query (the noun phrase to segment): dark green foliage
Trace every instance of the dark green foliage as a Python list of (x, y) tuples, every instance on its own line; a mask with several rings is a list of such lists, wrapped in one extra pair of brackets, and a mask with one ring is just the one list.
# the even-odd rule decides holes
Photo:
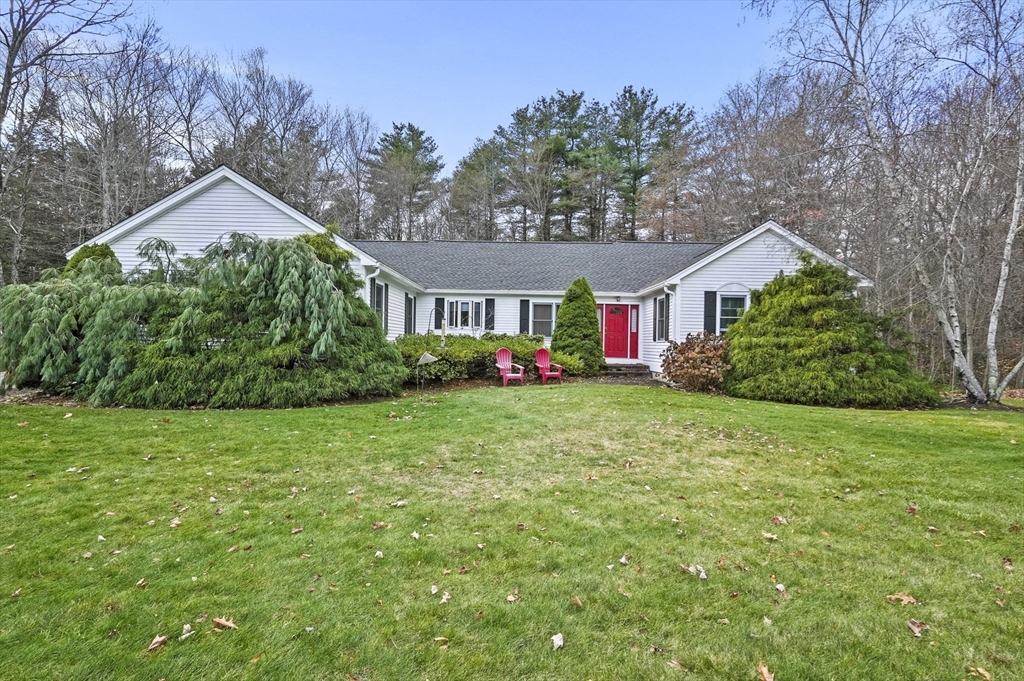
[(557, 314), (551, 345), (553, 351), (577, 356), (583, 363), (582, 376), (597, 376), (605, 367), (600, 329), (596, 309), (596, 301), (590, 286), (585, 278), (581, 277), (574, 281), (566, 292)]
[(838, 267), (814, 262), (806, 255), (803, 265), (795, 275), (778, 277), (752, 296), (752, 305), (745, 315), (728, 329), (730, 371), (726, 374), (725, 391), (732, 396), (772, 401), (829, 406), (894, 408), (933, 405), (939, 400), (935, 387), (913, 373), (906, 352), (886, 346), (881, 337), (883, 321), (864, 312), (860, 298), (854, 296), (857, 280)]
[(227, 240), (210, 246), (203, 257), (184, 268), (170, 263), (161, 271), (171, 282), (143, 275), (126, 282), (114, 260), (88, 259), (65, 277), (48, 277), (33, 286), (10, 286), (0, 291), (0, 371), (7, 371), (6, 385), (39, 386), (50, 392), (71, 393), (98, 406), (116, 401), (133, 406), (158, 408), (203, 405), (219, 407), (299, 406), (354, 397), (396, 394), (407, 375), (396, 347), (388, 343), (372, 311), (354, 295), (358, 283), (341, 250), (317, 239), (261, 240), (250, 235), (232, 234)]
[[(507, 347), (513, 354), (513, 362), (524, 366), (528, 375), (535, 375), (535, 351), (543, 346), (544, 337), (522, 334), (514, 336), (503, 334), (485, 333), (479, 338), (462, 335), (447, 335), (444, 349), (440, 348), (441, 336), (433, 334), (401, 336), (396, 342), (412, 381), (416, 379), (416, 363), (425, 351), (438, 358), (436, 362), (419, 367), (419, 379), (426, 381), (447, 381), (460, 379), (498, 377), (498, 372), (495, 364), (497, 348)], [(583, 366), (578, 357), (552, 352), (552, 362), (563, 365), (565, 375), (580, 375)]]
[(89, 259), (110, 260), (117, 264), (119, 270), (121, 265), (115, 254), (109, 245), (105, 244), (84, 245), (71, 257), (66, 266), (64, 272), (67, 274), (81, 269), (82, 263)]

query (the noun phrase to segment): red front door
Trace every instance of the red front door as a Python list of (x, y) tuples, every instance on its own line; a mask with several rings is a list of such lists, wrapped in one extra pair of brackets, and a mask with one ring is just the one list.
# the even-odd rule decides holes
[(605, 311), (604, 320), (604, 352), (606, 358), (629, 358), (629, 305), (607, 304), (603, 307)]

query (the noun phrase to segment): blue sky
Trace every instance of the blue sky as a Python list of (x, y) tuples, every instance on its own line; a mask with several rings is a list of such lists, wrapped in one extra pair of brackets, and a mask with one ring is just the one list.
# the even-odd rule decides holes
[(711, 109), (730, 85), (745, 80), (780, 56), (768, 45), (777, 25), (744, 10), (739, 1), (641, 2), (317, 2), (142, 0), (135, 5), (137, 17), (154, 17), (170, 43), (226, 55), (261, 46), (268, 50), (268, 61), (276, 72), (297, 77), (313, 87), (317, 100), (366, 110), (384, 128), (392, 122), (413, 122), (435, 138), (449, 173), (478, 137), (485, 138), (516, 109), (559, 89), (584, 91), (588, 97), (607, 102), (626, 85), (654, 88), (662, 102), (683, 101), (699, 111)]

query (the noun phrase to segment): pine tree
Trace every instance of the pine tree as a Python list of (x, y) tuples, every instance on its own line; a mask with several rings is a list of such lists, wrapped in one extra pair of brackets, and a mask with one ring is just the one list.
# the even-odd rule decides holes
[(894, 408), (930, 405), (938, 402), (938, 393), (935, 387), (913, 373), (906, 352), (887, 346), (882, 337), (886, 322), (865, 312), (860, 298), (855, 295), (857, 280), (839, 267), (814, 262), (805, 254), (802, 267), (794, 275), (778, 277), (752, 296), (752, 306), (727, 332), (731, 370), (726, 374), (725, 391), (730, 395), (743, 398), (828, 406)]
[(605, 367), (601, 336), (596, 309), (596, 301), (590, 286), (583, 276), (573, 282), (565, 294), (557, 314), (555, 326), (552, 337), (551, 351), (577, 356), (583, 363), (582, 376), (597, 376)]

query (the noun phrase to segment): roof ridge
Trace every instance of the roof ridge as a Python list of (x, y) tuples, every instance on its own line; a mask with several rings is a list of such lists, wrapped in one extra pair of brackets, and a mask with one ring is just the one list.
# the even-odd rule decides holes
[(717, 246), (728, 242), (714, 241), (654, 241), (640, 240), (634, 241), (630, 240), (610, 241), (566, 241), (562, 240), (540, 241), (472, 240), (441, 239), (427, 240), (400, 240), (378, 239), (349, 239), (350, 243), (395, 244), (418, 244), (441, 243), (474, 244), (527, 245), (606, 245), (629, 244), (680, 245), (694, 245)]

